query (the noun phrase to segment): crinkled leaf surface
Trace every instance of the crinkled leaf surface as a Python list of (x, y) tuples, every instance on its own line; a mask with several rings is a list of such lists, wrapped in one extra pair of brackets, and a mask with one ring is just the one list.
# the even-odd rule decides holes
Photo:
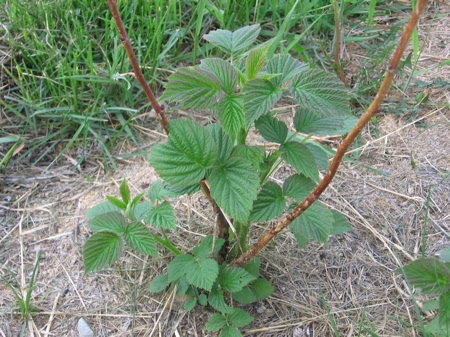
[(338, 235), (352, 230), (352, 228), (343, 214), (337, 211), (333, 210), (331, 210), (333, 217), (334, 221), (333, 226), (331, 231), (331, 235)]
[(90, 219), (92, 219), (98, 215), (101, 214), (113, 211), (121, 212), (121, 208), (118, 207), (114, 205), (110, 202), (109, 201), (105, 201), (105, 202), (100, 203), (90, 208), (86, 213), (86, 217)]
[(152, 233), (148, 229), (146, 226), (139, 222), (133, 222), (127, 226), (125, 232), (123, 236), (127, 244), (132, 248), (142, 253), (153, 256), (158, 256), (155, 240)]
[(190, 262), (186, 268), (186, 276), (188, 281), (195, 286), (206, 290), (211, 291), (212, 286), (217, 278), (219, 271), (219, 267), (216, 261), (211, 259), (195, 259)]
[(120, 237), (116, 233), (108, 232), (99, 232), (92, 235), (85, 243), (83, 252), (85, 269), (85, 273), (96, 270), (102, 269), (110, 265), (120, 257), (123, 251), (123, 243)]
[(289, 89), (296, 101), (304, 108), (315, 112), (316, 114), (328, 116), (339, 115), (348, 115), (350, 112), (348, 91), (336, 75), (324, 71), (319, 69), (305, 69), (295, 76), (290, 84)]
[(248, 26), (239, 29), (233, 32), (226, 30), (219, 29), (211, 32), (203, 36), (206, 40), (222, 49), (227, 52), (232, 53), (245, 48), (249, 46), (255, 42), (258, 36), (261, 29), (259, 24)]
[(340, 134), (345, 125), (345, 116), (333, 116), (329, 117), (317, 114), (313, 111), (306, 109), (299, 109), (296, 113), (293, 120), (295, 128), (299, 132), (307, 134), (322, 135), (331, 135)]
[(323, 150), (323, 148), (317, 145), (313, 142), (305, 142), (304, 145), (310, 150), (314, 157), (315, 161), (318, 166), (319, 167), (325, 170), (327, 170), (329, 165), (327, 153)]
[(168, 266), (167, 268), (168, 274), (168, 278), (169, 282), (180, 279), (181, 278), (186, 275), (187, 270), (192, 262), (194, 261), (194, 257), (191, 255), (187, 254), (183, 254), (181, 255), (177, 255)]
[(230, 325), (227, 325), (222, 329), (220, 334), (219, 337), (242, 337), (242, 335), (240, 331), (236, 328)]
[(247, 77), (248, 79), (252, 79), (257, 76), (263, 67), (266, 60), (267, 51), (270, 46), (270, 44), (268, 44), (251, 50), (246, 60), (246, 71)]
[(259, 179), (257, 171), (250, 161), (242, 158), (232, 157), (223, 164), (213, 169), (208, 179), (210, 185), (211, 195), (216, 201), (219, 206), (228, 214), (237, 220), (243, 222), (247, 221), (253, 202), (256, 198), (259, 185)]
[(275, 142), (280, 144), (284, 143), (288, 134), (288, 129), (285, 123), (273, 117), (268, 114), (262, 116), (255, 121), (255, 126), (259, 131), (264, 138), (268, 141)]
[(170, 102), (179, 102), (182, 106), (195, 109), (196, 108), (208, 108), (217, 103), (224, 94), (221, 81), (215, 74), (205, 69), (197, 67), (190, 67), (180, 69), (168, 78), (168, 82), (165, 86), (166, 90), (160, 100), (166, 100)]
[(224, 292), (221, 290), (213, 289), (215, 290), (212, 290), (208, 298), (208, 303), (215, 309), (221, 312), (222, 313), (228, 313), (232, 312), (233, 309), (229, 306), (226, 303), (224, 299)]
[(223, 97), (221, 101), (219, 107), (219, 115), (218, 113), (219, 120), (224, 131), (234, 140), (236, 136), (241, 129), (245, 127), (245, 120), (243, 108), (243, 99), (242, 95), (234, 94)]
[(298, 173), (302, 173), (306, 176), (311, 178), (316, 181), (320, 180), (319, 179), (319, 175), (318, 168), (313, 155), (309, 149), (303, 144), (293, 141), (281, 144), (280, 151), (283, 151), (282, 158), (295, 169)]
[(153, 207), (152, 203), (150, 201), (146, 201), (139, 204), (134, 207), (134, 216), (137, 221), (140, 221), (146, 219), (150, 213), (152, 211)]
[(228, 317), (230, 324), (236, 327), (243, 327), (251, 323), (254, 319), (254, 318), (245, 311), (242, 309), (238, 308), (234, 308), (233, 311)]
[(219, 161), (223, 163), (229, 158), (233, 148), (233, 144), (229, 136), (222, 128), (220, 124), (214, 123), (215, 124), (210, 124), (206, 126), (206, 128), (213, 138), (217, 146), (218, 150), (218, 157)]
[(250, 161), (255, 168), (259, 168), (259, 165), (264, 161), (265, 155), (265, 151), (263, 147), (259, 146), (237, 145), (239, 146), (234, 147), (231, 156), (235, 157), (239, 157), (250, 160)]
[(147, 197), (148, 196), (150, 200), (155, 201), (160, 200), (166, 197), (169, 198), (173, 198), (179, 196), (178, 194), (166, 188), (166, 186), (163, 181), (159, 180), (156, 180), (152, 185), (148, 191)]
[(150, 224), (160, 227), (172, 229), (176, 229), (176, 219), (173, 207), (171, 205), (168, 201), (164, 201), (153, 208), (148, 215), (145, 221)]
[(115, 211), (105, 213), (101, 214), (92, 219), (87, 222), (88, 225), (93, 232), (107, 231), (115, 233), (121, 235), (124, 231), (127, 223), (124, 217), (121, 212)]
[(221, 248), (225, 242), (225, 240), (221, 238), (215, 237), (213, 235), (209, 235), (202, 239), (202, 240), (200, 244), (194, 248), (193, 253), (194, 251), (194, 256), (198, 258), (208, 258), (217, 253)]
[(295, 235), (296, 232), (306, 237), (312, 237), (316, 241), (325, 243), (331, 233), (332, 228), (334, 220), (333, 215), (330, 210), (323, 205), (318, 202), (315, 202), (302, 214), (293, 221), (290, 226)]
[(448, 289), (450, 282), (450, 269), (442, 262), (433, 258), (421, 258), (410, 263), (403, 268), (403, 271), (410, 284), (421, 289), (423, 293), (436, 294), (444, 293)]
[(197, 123), (189, 120), (175, 120), (170, 123), (170, 132), (168, 142), (155, 145), (151, 151), (150, 163), (161, 177), (174, 185), (181, 186), (188, 186), (199, 181), (204, 178), (207, 169), (211, 167), (216, 162), (218, 152), (216, 144), (208, 131)]
[(450, 289), (448, 288), (447, 287), (447, 291), (442, 294), (439, 298), (439, 304), (440, 308), (439, 313), (439, 321), (441, 329), (447, 333), (448, 336), (450, 332)]
[(235, 267), (225, 267), (220, 273), (219, 278), (219, 282), (225, 291), (232, 292), (237, 292), (239, 291), (250, 282), (256, 279), (256, 277), (245, 270), (246, 269)]
[(258, 279), (251, 284), (251, 289), (258, 299), (265, 299), (269, 297), (274, 291), (274, 289), (271, 285), (270, 282), (265, 279)]
[(227, 95), (233, 94), (236, 87), (238, 83), (238, 74), (237, 69), (233, 67), (230, 63), (222, 59), (218, 58), (209, 58), (201, 60), (200, 67), (207, 70), (217, 76), (221, 83), (223, 89)]
[(258, 79), (253, 79), (246, 82), (243, 88), (244, 96), (244, 107), (246, 123), (247, 126), (251, 126), (255, 120), (272, 109), (282, 96), (282, 90), (273, 84), (270, 80)]
[(169, 283), (167, 275), (157, 275), (157, 276), (153, 278), (149, 285), (149, 291), (152, 292), (157, 293), (162, 291), (168, 287)]
[(254, 202), (250, 217), (250, 221), (268, 221), (281, 214), (286, 206), (286, 202), (283, 196), (283, 191), (279, 185), (272, 181), (267, 181), (262, 187), (258, 194), (257, 198)]
[(296, 75), (305, 69), (309, 67), (306, 63), (302, 63), (295, 59), (289, 54), (277, 54), (268, 61), (267, 62), (264, 68), (264, 71), (269, 74), (280, 74), (277, 76), (272, 78), (272, 81), (277, 87), (293, 78)]
[(226, 324), (227, 323), (227, 319), (224, 315), (220, 314), (214, 314), (209, 318), (205, 328), (206, 331), (218, 331), (223, 328)]

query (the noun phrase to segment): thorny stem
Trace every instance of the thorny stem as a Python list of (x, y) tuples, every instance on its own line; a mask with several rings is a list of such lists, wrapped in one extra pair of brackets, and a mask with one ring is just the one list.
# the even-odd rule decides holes
[(114, 18), (115, 22), (120, 34), (120, 38), (124, 46), (127, 53), (133, 69), (135, 75), (142, 87), (154, 110), (160, 118), (161, 124), (167, 135), (169, 132), (167, 125), (169, 124), (167, 119), (164, 113), (164, 109), (160, 106), (150, 87), (144, 77), (137, 60), (130, 41), (127, 33), (123, 24), (119, 11), (117, 7), (117, 0), (107, 0), (109, 6)]
[(384, 80), (375, 98), (366, 111), (361, 117), (355, 126), (349, 133), (339, 146), (326, 174), (317, 186), (306, 199), (301, 202), (298, 206), (284, 217), (274, 226), (269, 231), (262, 235), (254, 245), (246, 252), (230, 264), (233, 266), (241, 266), (246, 264), (266, 245), (278, 234), (284, 229), (291, 224), (291, 222), (299, 216), (314, 203), (328, 186), (335, 175), (342, 159), (348, 148), (371, 118), (379, 112), (379, 107), (389, 89), (396, 72), (399, 62), (422, 12), (427, 4), (427, 0), (418, 0), (417, 4), (411, 15), (411, 17), (404, 29), (399, 43), (393, 55)]

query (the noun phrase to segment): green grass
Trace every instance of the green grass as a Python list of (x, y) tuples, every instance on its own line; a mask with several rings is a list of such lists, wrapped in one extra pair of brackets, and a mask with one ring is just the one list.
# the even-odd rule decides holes
[[(49, 167), (56, 162), (68, 149), (78, 149), (77, 162), (82, 163), (85, 153), (94, 152), (107, 168), (117, 168), (111, 151), (118, 142), (128, 139), (139, 145), (140, 135), (135, 127), (136, 123), (152, 128), (158, 125), (148, 125), (138, 117), (150, 108), (140, 86), (132, 77), (116, 76), (131, 70), (125, 51), (121, 44), (106, 1), (74, 0), (11, 0), (0, 8), (0, 19), (5, 29), (4, 42), (11, 50), (11, 58), (2, 64), (2, 69), (11, 79), (14, 85), (3, 88), (0, 94), (3, 98), (0, 102), (11, 123), (1, 127), (0, 137), (20, 137), (24, 147), (18, 154), (2, 161), (2, 169), (25, 159), (32, 165), (43, 163)], [(119, 9), (145, 76), (157, 92), (168, 73), (161, 70), (198, 63), (200, 58), (215, 55), (215, 50), (205, 48), (201, 37), (210, 30), (219, 28), (233, 30), (249, 24), (260, 23), (262, 27), (261, 40), (275, 40), (271, 52), (290, 53), (306, 62), (330, 69), (333, 62), (330, 51), (334, 30), (334, 15), (331, 3), (326, 0), (244, 0), (211, 0), (153, 1), (138, 0), (130, 2), (119, 0)], [(395, 45), (395, 37), (401, 23), (386, 32), (370, 28), (376, 15), (388, 15), (404, 8), (390, 6), (383, 2), (359, 0), (338, 0), (342, 24), (347, 26), (353, 18), (358, 18), (357, 23), (350, 24), (352, 30), (357, 24), (366, 30), (362, 37), (345, 36), (345, 42), (356, 42), (374, 54), (375, 61), (361, 75), (362, 80), (357, 83), (358, 98), (364, 101), (375, 90), (379, 77), (368, 74), (379, 68), (379, 64)], [(380, 38), (384, 40), (374, 45), (368, 43)]]

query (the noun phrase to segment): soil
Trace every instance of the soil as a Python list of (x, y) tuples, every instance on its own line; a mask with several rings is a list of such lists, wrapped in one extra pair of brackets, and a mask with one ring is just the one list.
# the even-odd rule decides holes
[[(380, 114), (376, 122), (365, 129), (358, 146), (350, 153), (358, 162), (345, 161), (321, 201), (344, 214), (352, 224), (353, 230), (342, 235), (331, 237), (327, 245), (311, 242), (302, 249), (298, 249), (294, 236), (289, 232), (279, 236), (260, 254), (263, 276), (270, 280), (275, 290), (269, 298), (244, 307), (256, 319), (244, 330), (245, 336), (335, 336), (337, 330), (341, 336), (368, 336), (370, 331), (378, 336), (421, 336), (418, 330), (411, 327), (419, 324), (413, 298), (420, 308), (428, 298), (411, 292), (397, 268), (424, 254), (432, 257), (440, 250), (450, 246), (450, 182), (448, 176), (450, 165), (450, 87), (434, 85), (425, 88), (429, 101), (418, 104), (419, 114)], [(152, 127), (147, 132), (147, 142), (138, 149), (126, 143), (114, 151), (120, 170), (105, 172), (100, 158), (95, 158), (95, 152), (79, 170), (73, 170), (74, 150), (47, 171), (45, 166), (33, 167), (24, 163), (10, 167), (0, 177), (0, 274), (25, 292), (29, 286), (34, 264), (39, 264), (31, 299), (33, 310), (24, 336), (78, 336), (77, 323), (82, 317), (97, 336), (217, 336), (213, 333), (203, 331), (209, 312), (198, 309), (185, 313), (182, 309), (182, 302), (170, 292), (156, 295), (148, 291), (148, 282), (164, 269), (171, 257), (161, 249), (159, 258), (147, 257), (129, 251), (111, 268), (106, 271), (84, 274), (82, 246), (91, 233), (86, 225), (85, 211), (94, 205), (105, 200), (106, 195), (117, 195), (120, 181), (126, 177), (134, 195), (144, 192), (158, 177), (145, 157), (139, 156), (124, 160), (118, 155), (148, 148), (152, 144), (165, 140), (165, 136)], [(182, 250), (187, 251), (213, 230), (214, 216), (205, 197), (199, 193), (170, 200), (177, 213), (178, 230), (171, 233), (171, 238)], [(421, 23), (419, 33), (423, 47), (415, 72), (433, 67), (450, 58), (450, 18), (436, 14), (448, 12), (448, 7), (431, 7)], [(0, 336), (19, 336), (24, 318), (17, 312), (17, 302), (10, 288), (1, 280), (0, 285)], [(449, 65), (427, 71), (415, 77), (430, 84), (438, 79), (450, 81)], [(345, 56), (352, 67), (359, 70), (365, 51), (353, 48)], [(404, 92), (393, 88), (389, 98), (414, 98), (423, 88), (414, 88)], [(253, 243), (271, 224), (263, 223), (255, 226), (250, 238)], [(283, 167), (275, 174), (275, 182), (293, 171), (289, 167)], [(318, 141), (335, 148), (339, 139), (323, 137)], [(427, 322), (436, 313), (420, 312)], [(183, 111), (175, 111), (168, 119), (183, 115)], [(289, 119), (293, 116), (287, 113), (279, 118)], [(201, 122), (205, 117), (193, 116)]]

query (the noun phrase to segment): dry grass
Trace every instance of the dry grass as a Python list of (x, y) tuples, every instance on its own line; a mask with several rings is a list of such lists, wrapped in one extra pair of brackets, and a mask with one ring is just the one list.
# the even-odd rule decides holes
[[(310, 243), (305, 249), (297, 250), (294, 236), (290, 232), (280, 236), (261, 255), (264, 276), (269, 279), (276, 290), (270, 298), (245, 307), (256, 319), (246, 330), (247, 336), (334, 336), (333, 323), (341, 336), (367, 336), (366, 328), (380, 336), (421, 336), (416, 330), (408, 326), (418, 324), (411, 296), (403, 277), (394, 271), (413, 259), (424, 249), (429, 256), (450, 245), (448, 235), (450, 231), (450, 180), (441, 181), (450, 168), (450, 108), (437, 106), (424, 108), (421, 118), (432, 128), (424, 129), (414, 121), (389, 115), (379, 118), (375, 138), (372, 125), (364, 131), (360, 159), (361, 163), (389, 173), (389, 176), (382, 176), (360, 166), (345, 162), (322, 200), (347, 216), (353, 225), (354, 231), (331, 239), (328, 245)], [(126, 176), (133, 194), (142, 193), (157, 177), (144, 157), (127, 161), (122, 161), (118, 172), (106, 173), (94, 161), (77, 172), (72, 172), (70, 160), (44, 173), (40, 167), (12, 167), (1, 177), (0, 224), (0, 275), (10, 278), (10, 271), (18, 278), (21, 289), (26, 289), (37, 253), (43, 252), (32, 300), (36, 313), (32, 315), (26, 336), (77, 336), (77, 321), (82, 316), (98, 336), (213, 336), (202, 331), (208, 315), (198, 309), (186, 314), (181, 309), (180, 300), (171, 293), (155, 296), (147, 291), (148, 282), (166, 266), (171, 257), (149, 258), (128, 253), (111, 270), (84, 275), (81, 248), (89, 234), (84, 213), (89, 207), (104, 200), (105, 195), (115, 195), (121, 179)], [(173, 200), (180, 227), (171, 237), (186, 251), (212, 230), (213, 218), (205, 198), (200, 194)], [(416, 70), (429, 68), (450, 57), (449, 17), (423, 21), (420, 30), (428, 37)], [(18, 336), (23, 318), (15, 313), (16, 302), (12, 293), (5, 283), (0, 282), (0, 336)], [(429, 101), (438, 104), (450, 104), (450, 88), (430, 88)], [(431, 82), (437, 78), (450, 78), (449, 66), (426, 72), (421, 79)], [(163, 140), (163, 135), (148, 129), (148, 144)], [(253, 240), (269, 224), (260, 224), (253, 234)], [(289, 169), (283, 168), (277, 172), (281, 179)], [(116, 154), (133, 151), (129, 148), (116, 150)], [(446, 39), (448, 45), (441, 47), (441, 39)], [(413, 91), (401, 95), (416, 95)], [(427, 235), (425, 248), (423, 237)]]

